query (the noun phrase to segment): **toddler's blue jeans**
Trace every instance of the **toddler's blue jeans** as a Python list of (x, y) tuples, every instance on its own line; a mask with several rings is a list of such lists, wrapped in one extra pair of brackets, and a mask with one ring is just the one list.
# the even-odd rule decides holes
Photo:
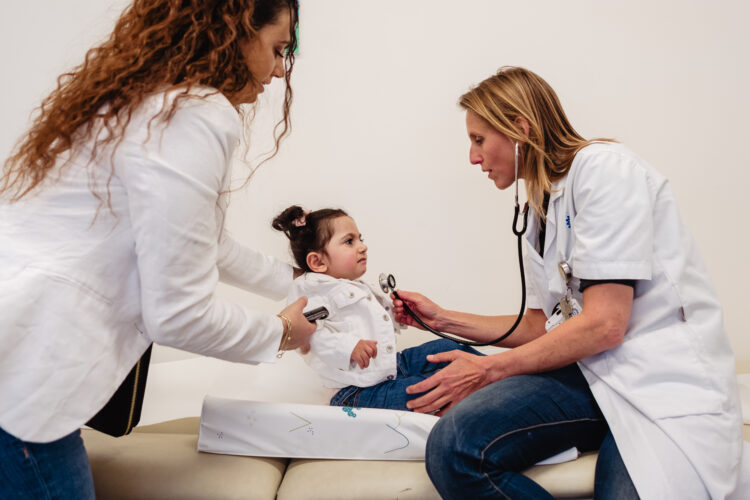
[(483, 355), (474, 349), (447, 339), (438, 339), (402, 351), (397, 354), (397, 376), (392, 380), (387, 380), (370, 387), (363, 387), (350, 386), (343, 388), (332, 397), (329, 405), (336, 406), (342, 406), (393, 409), (409, 411), (406, 406), (406, 402), (421, 395), (419, 394), (406, 394), (406, 387), (417, 383), (429, 377), (449, 363), (432, 363), (426, 360), (427, 354), (435, 354), (458, 349), (467, 352), (478, 355)]

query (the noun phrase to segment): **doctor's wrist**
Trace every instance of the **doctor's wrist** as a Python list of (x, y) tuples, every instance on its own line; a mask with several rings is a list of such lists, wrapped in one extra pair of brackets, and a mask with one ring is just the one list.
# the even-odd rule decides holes
[(511, 350), (483, 357), (481, 361), (484, 367), (486, 376), (489, 383), (495, 382), (509, 377), (515, 375), (512, 369), (514, 365), (512, 360), (512, 356), (508, 355), (513, 351)]

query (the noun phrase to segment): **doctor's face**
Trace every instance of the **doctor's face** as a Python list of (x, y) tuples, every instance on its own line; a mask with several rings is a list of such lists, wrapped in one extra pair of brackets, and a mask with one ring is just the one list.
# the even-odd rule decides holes
[(367, 247), (364, 243), (361, 235), (353, 219), (347, 216), (342, 216), (332, 220), (333, 236), (325, 247), (321, 258), (328, 269), (324, 273), (333, 277), (354, 280), (362, 276), (367, 271)]
[[(513, 185), (515, 173), (515, 156), (514, 143), (493, 127), (483, 118), (471, 110), (467, 110), (466, 117), (467, 131), (471, 142), (470, 151), (470, 163), (474, 165), (480, 165), (482, 172), (488, 172), (488, 178), (501, 190)], [(519, 169), (519, 179), (523, 174)]]
[(285, 75), (284, 58), (284, 53), (290, 42), (290, 30), (291, 16), (289, 10), (283, 9), (274, 21), (261, 27), (258, 31), (256, 37), (242, 45), (241, 49), (249, 71), (257, 82), (255, 84), (251, 82), (237, 94), (230, 99), (233, 104), (250, 103), (255, 102), (259, 94), (263, 92), (266, 85), (270, 84), (274, 77), (281, 78)]

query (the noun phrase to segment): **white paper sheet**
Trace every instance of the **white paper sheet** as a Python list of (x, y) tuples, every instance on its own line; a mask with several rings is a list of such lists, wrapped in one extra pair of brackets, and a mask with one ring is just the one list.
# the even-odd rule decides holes
[(257, 402), (225, 399), (208, 396), (204, 400), (198, 444), (198, 450), (216, 453), (274, 457), (348, 459), (404, 460), (423, 460), (427, 435), (439, 417), (400, 411), (365, 408), (336, 407), (287, 403)]
[[(440, 417), (403, 411), (366, 408), (337, 407), (304, 404), (248, 401), (207, 396), (203, 405), (198, 443), (198, 450), (212, 453), (270, 457), (382, 460), (424, 460), (425, 447), (428, 434)], [(573, 460), (578, 457), (578, 450), (572, 448), (542, 462), (547, 464)]]

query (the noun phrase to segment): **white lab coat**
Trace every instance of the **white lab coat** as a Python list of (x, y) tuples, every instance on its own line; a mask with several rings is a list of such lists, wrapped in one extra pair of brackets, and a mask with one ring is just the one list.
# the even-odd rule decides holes
[[(337, 279), (324, 274), (308, 272), (295, 279), (287, 300), (291, 302), (302, 296), (308, 296), (308, 304), (305, 309), (310, 310), (322, 306), (329, 310), (328, 318), (317, 321), (317, 330), (311, 338), (311, 350), (304, 358), (320, 377), (324, 385), (329, 388), (341, 388), (349, 386), (367, 387), (395, 377), (397, 373), (396, 360), (396, 333), (400, 332), (400, 325), (395, 322), (390, 299), (378, 289), (360, 280)], [(361, 368), (351, 360), (352, 351), (360, 340), (377, 340), (377, 355), (366, 368)]]
[[(152, 341), (190, 351), (238, 362), (274, 361), (284, 326), (276, 316), (249, 310), (216, 297), (215, 288), (219, 279), (274, 298), (283, 298), (292, 281), (292, 267), (241, 246), (221, 231), (228, 201), (224, 193), (230, 180), (230, 159), (238, 141), (241, 124), (238, 114), (225, 97), (215, 93), (208, 98), (183, 100), (167, 128), (157, 119), (146, 129), (149, 119), (174, 98), (175, 92), (153, 94), (134, 112), (130, 126), (111, 163), (111, 150), (103, 150), (93, 166), (87, 167), (91, 144), (85, 144), (66, 168), (52, 170), (42, 188), (14, 204), (0, 203), (0, 410), (0, 427), (25, 441), (48, 442), (72, 432), (94, 415), (107, 401)], [(96, 185), (103, 196), (108, 182), (111, 209), (91, 195), (89, 169), (97, 172)], [(210, 93), (211, 89), (195, 89), (196, 94)]]
[(526, 235), (529, 308), (542, 308), (548, 317), (566, 289), (557, 264), (565, 260), (572, 268), (574, 296), (582, 303), (578, 287), (579, 279), (637, 279), (632, 313), (622, 345), (578, 362), (612, 431), (621, 454), (641, 499), (672, 499), (724, 498), (733, 491), (737, 480), (742, 448), (741, 417), (733, 354), (723, 329), (721, 307), (693, 241), (681, 221), (672, 192), (665, 178), (620, 144), (593, 144), (578, 152), (567, 176), (554, 184), (549, 204), (543, 259), (538, 254), (538, 226), (532, 213)]

